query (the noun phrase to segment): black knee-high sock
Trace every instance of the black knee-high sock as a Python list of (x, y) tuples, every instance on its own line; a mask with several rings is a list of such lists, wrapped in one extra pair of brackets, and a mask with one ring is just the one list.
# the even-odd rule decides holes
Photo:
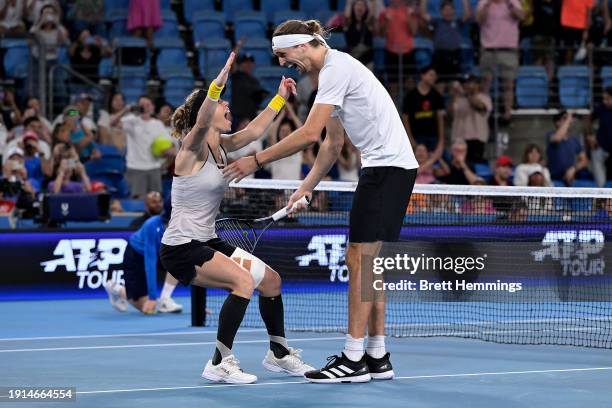
[(234, 338), (243, 319), (250, 300), (230, 293), (224, 302), (219, 314), (219, 323), (217, 335), (217, 346), (212, 361), (214, 365), (219, 364), (224, 357), (231, 354)]
[(270, 338), (270, 347), (276, 358), (281, 358), (289, 354), (288, 345), (285, 338), (284, 319), (284, 312), (282, 298), (280, 294), (278, 296), (270, 297), (259, 296), (259, 305), (260, 313), (265, 324)]

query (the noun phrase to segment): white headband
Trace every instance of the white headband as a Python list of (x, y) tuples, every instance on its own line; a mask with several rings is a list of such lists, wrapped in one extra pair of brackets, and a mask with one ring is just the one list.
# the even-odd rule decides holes
[(328, 49), (329, 47), (325, 40), (318, 34), (313, 35), (305, 34), (288, 34), (286, 35), (282, 35), (276, 36), (272, 38), (272, 49), (275, 50), (283, 48), (288, 48), (299, 45), (305, 44), (313, 40), (317, 40)]

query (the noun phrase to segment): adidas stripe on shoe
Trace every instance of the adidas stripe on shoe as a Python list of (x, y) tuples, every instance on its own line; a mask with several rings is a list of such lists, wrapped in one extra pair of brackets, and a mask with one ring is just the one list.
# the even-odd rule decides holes
[(325, 367), (319, 370), (310, 371), (304, 374), (305, 379), (311, 382), (318, 383), (341, 383), (364, 382), (369, 382), (371, 378), (365, 358), (365, 354), (359, 361), (353, 361), (349, 359), (343, 353), (339, 356), (331, 356), (327, 358), (328, 362)]

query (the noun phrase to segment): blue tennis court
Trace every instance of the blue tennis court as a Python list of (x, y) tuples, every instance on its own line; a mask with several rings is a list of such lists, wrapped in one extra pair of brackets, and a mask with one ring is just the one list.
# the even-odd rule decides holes
[[(397, 378), (393, 381), (335, 385), (306, 384), (302, 379), (267, 372), (260, 364), (269, 344), (265, 330), (246, 328), (239, 331), (234, 349), (243, 367), (258, 375), (259, 382), (249, 385), (212, 384), (199, 377), (204, 365), (210, 357), (215, 339), (215, 328), (190, 328), (188, 314), (144, 316), (134, 311), (124, 314), (115, 313), (104, 299), (81, 299), (76, 300), (17, 301), (0, 303), (0, 363), (3, 386), (77, 387), (76, 403), (56, 404), (52, 406), (114, 407), (153, 406), (203, 407), (280, 406), (305, 407), (323, 404), (327, 406), (372, 406), (384, 401), (386, 407), (435, 407), (458, 406), (501, 408), (543, 406), (566, 407), (611, 407), (612, 401), (609, 385), (612, 381), (612, 355), (609, 350), (573, 347), (510, 345), (451, 338), (389, 338), (388, 343)], [(302, 348), (305, 360), (316, 366), (322, 365), (326, 357), (340, 351), (344, 336), (339, 333), (290, 332), (288, 336), (293, 347)], [(190, 299), (178, 297), (178, 301), (188, 305)], [(20, 408), (31, 404), (19, 403)]]

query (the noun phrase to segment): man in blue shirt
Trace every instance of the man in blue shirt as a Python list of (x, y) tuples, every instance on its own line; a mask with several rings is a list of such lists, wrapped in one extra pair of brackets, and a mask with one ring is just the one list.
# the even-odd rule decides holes
[(170, 218), (171, 207), (169, 198), (164, 204), (164, 211), (159, 215), (149, 218), (130, 238), (124, 257), (124, 273), (125, 287), (116, 282), (108, 281), (103, 285), (114, 308), (120, 311), (127, 311), (127, 301), (140, 311), (146, 314), (153, 314), (158, 311), (164, 313), (178, 313), (182, 311), (182, 306), (174, 302), (171, 295), (178, 282), (171, 275), (167, 274), (158, 305), (157, 269), (159, 250), (162, 237)]
[[(587, 139), (591, 148), (591, 158), (594, 177), (596, 182), (599, 187), (603, 187), (608, 179), (612, 179), (612, 165), (610, 162), (610, 152), (612, 152), (612, 87), (606, 87), (603, 94), (602, 104), (595, 108), (587, 123)], [(598, 120), (598, 127), (595, 135), (593, 132), (593, 121)]]
[(570, 134), (570, 128), (574, 120), (572, 112), (563, 111), (554, 116), (555, 130), (548, 133), (547, 138), (547, 154), (548, 166), (553, 180), (561, 180), (565, 181), (566, 185), (571, 186), (577, 177), (581, 178), (589, 176), (587, 169), (588, 164), (588, 160), (582, 144), (576, 135)]

